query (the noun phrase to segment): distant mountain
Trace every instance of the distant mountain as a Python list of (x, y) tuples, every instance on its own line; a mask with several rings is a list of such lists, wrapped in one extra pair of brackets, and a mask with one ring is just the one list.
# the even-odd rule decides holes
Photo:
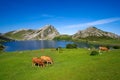
[(36, 30), (28, 29), (24, 29), (12, 31), (6, 33), (2, 35), (2, 36), (6, 37), (10, 39), (17, 40), (53, 40), (51, 39), (58, 40), (65, 40), (80, 39), (96, 39), (94, 40), (99, 39), (120, 39), (120, 36), (113, 33), (104, 31), (97, 28), (93, 26), (92, 27), (88, 27), (87, 29), (79, 31), (73, 35), (60, 35), (58, 31), (56, 30), (54, 26), (50, 25), (47, 25), (45, 26), (40, 29)]
[(4, 34), (4, 36), (14, 39), (19, 40), (50, 40), (59, 35), (59, 32), (54, 28), (55, 27), (51, 25), (47, 25), (42, 28), (37, 30), (27, 29), (23, 29), (9, 32)]
[(13, 40), (2, 35), (2, 33), (0, 33), (0, 42), (12, 41), (10, 40)]
[(77, 39), (90, 38), (104, 38), (102, 39), (106, 38), (109, 39), (107, 38), (116, 39), (120, 39), (120, 36), (117, 35), (113, 33), (104, 31), (97, 28), (93, 26), (94, 27), (88, 27), (87, 29), (79, 31), (72, 36), (73, 39)]

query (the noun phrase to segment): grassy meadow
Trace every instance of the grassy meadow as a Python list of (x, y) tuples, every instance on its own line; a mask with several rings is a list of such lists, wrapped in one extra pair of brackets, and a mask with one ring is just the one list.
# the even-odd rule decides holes
[[(79, 49), (62, 49), (62, 51), (58, 52), (59, 51), (49, 49), (39, 50), (27, 51), (9, 52), (1, 52), (0, 55), (0, 80), (119, 80), (120, 78), (120, 49), (112, 50), (111, 50), (107, 52), (102, 52), (102, 55), (90, 56), (89, 53), (92, 52), (86, 49), (85, 49), (77, 48)], [(32, 66), (32, 57), (39, 57), (43, 55), (46, 55), (51, 57), (53, 59), (54, 63), (53, 65), (47, 66), (43, 68), (35, 66)]]

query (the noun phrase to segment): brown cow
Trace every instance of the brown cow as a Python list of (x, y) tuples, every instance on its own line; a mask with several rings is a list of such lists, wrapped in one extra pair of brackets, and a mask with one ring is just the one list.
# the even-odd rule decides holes
[(100, 45), (99, 49), (99, 53), (101, 51), (107, 51), (110, 50), (106, 47), (101, 47)]
[(43, 60), (37, 57), (33, 57), (35, 58), (32, 58), (32, 65), (35, 65), (43, 67), (45, 66), (43, 61), (41, 61)]
[(45, 64), (53, 64), (53, 60), (48, 56), (42, 56), (40, 57)]

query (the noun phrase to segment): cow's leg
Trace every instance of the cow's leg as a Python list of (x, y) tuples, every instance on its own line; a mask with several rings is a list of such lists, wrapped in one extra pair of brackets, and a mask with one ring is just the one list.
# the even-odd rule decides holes
[(35, 66), (35, 65), (32, 61), (32, 67)]
[(43, 68), (45, 66), (44, 63), (42, 63), (39, 65)]
[(99, 54), (101, 52), (99, 49)]

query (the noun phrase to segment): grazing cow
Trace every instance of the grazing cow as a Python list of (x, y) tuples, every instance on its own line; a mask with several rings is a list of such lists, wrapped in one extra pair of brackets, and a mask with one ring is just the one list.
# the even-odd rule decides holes
[(107, 51), (110, 50), (106, 47), (99, 47), (99, 52), (102, 51)]
[(44, 62), (42, 61), (43, 60), (37, 57), (33, 57), (35, 58), (32, 58), (32, 65), (36, 65), (39, 66), (44, 67)]
[(53, 61), (50, 57), (46, 56), (42, 56), (40, 57), (45, 64), (53, 64)]

